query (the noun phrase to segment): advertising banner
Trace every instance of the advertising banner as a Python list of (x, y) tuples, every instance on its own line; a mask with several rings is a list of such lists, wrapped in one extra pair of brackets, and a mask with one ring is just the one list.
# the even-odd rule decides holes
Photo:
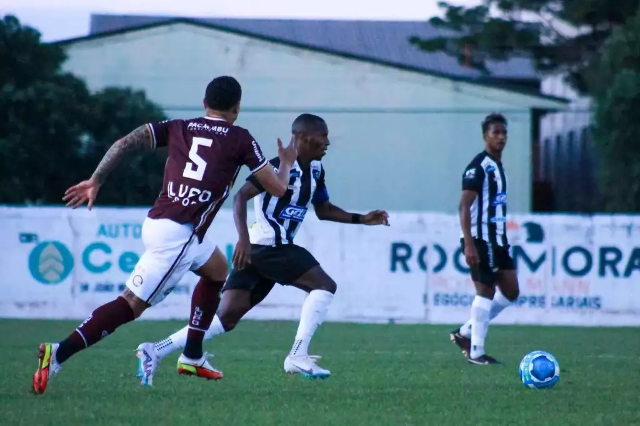
[[(390, 213), (391, 227), (370, 227), (321, 222), (309, 214), (295, 241), (309, 250), (339, 285), (329, 315), (329, 320), (351, 322), (461, 323), (467, 321), (475, 290), (461, 249), (457, 216), (431, 213)], [(148, 210), (97, 208), (90, 212), (85, 209), (0, 207), (0, 266), (4, 272), (0, 277), (0, 316), (22, 318), (84, 318), (98, 306), (122, 293), (127, 278), (144, 250), (140, 231)], [(521, 292), (517, 302), (496, 319), (496, 323), (591, 325), (640, 325), (640, 216), (599, 216), (527, 215), (510, 217), (508, 232), (511, 252), (517, 268)], [(298, 320), (305, 293), (290, 287), (276, 286), (264, 302), (249, 314), (250, 319)], [(198, 277), (189, 272), (169, 297), (144, 314), (142, 318), (163, 319), (184, 319), (189, 315), (190, 297)], [(237, 238), (231, 211), (222, 210), (205, 237), (212, 239), (230, 259)]]

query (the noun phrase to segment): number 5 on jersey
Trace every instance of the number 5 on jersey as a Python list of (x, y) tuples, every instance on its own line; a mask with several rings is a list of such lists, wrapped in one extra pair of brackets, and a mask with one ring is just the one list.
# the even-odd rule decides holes
[(211, 147), (213, 141), (214, 140), (200, 137), (193, 137), (191, 147), (189, 153), (189, 159), (191, 160), (186, 163), (183, 175), (184, 177), (200, 181), (202, 180), (207, 166), (206, 161), (198, 155), (197, 151), (199, 146)]

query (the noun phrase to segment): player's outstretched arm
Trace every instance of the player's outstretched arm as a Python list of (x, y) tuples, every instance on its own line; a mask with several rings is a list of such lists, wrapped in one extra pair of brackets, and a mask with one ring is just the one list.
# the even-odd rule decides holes
[(363, 215), (347, 212), (331, 203), (329, 200), (314, 205), (316, 214), (319, 219), (329, 221), (341, 223), (349, 223), (369, 225), (382, 225), (389, 226), (389, 216), (387, 212), (382, 210), (375, 210)]
[(285, 195), (288, 188), (290, 176), (290, 171), (293, 164), (297, 158), (297, 142), (293, 136), (287, 147), (283, 147), (281, 139), (277, 139), (278, 149), (279, 165), (276, 172), (272, 167), (264, 167), (254, 174), (260, 185), (270, 194), (279, 198)]
[(67, 189), (63, 198), (68, 207), (76, 208), (87, 202), (89, 210), (91, 210), (99, 189), (104, 182), (109, 173), (111, 173), (126, 155), (136, 151), (149, 150), (153, 149), (153, 139), (148, 125), (144, 125), (139, 127), (124, 137), (115, 142), (106, 153), (91, 177), (91, 178)]
[(291, 164), (281, 164), (276, 173), (272, 167), (267, 166), (254, 174), (255, 177), (259, 183), (265, 190), (265, 191), (274, 196), (279, 198), (285, 195), (288, 188), (288, 184), (291, 168)]
[(238, 234), (239, 239), (234, 251), (232, 259), (232, 264), (235, 269), (242, 269), (250, 260), (250, 241), (247, 223), (247, 203), (261, 192), (257, 187), (250, 182), (247, 182), (234, 197), (233, 209), (234, 221)]

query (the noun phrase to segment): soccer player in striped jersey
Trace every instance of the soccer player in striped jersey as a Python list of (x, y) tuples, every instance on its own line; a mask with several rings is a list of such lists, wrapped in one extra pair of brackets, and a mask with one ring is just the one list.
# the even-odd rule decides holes
[[(346, 212), (330, 202), (325, 179), (325, 171), (321, 161), (329, 145), (327, 125), (322, 118), (309, 114), (302, 114), (293, 123), (292, 132), (298, 147), (298, 159), (291, 167), (288, 191), (279, 197), (268, 194), (258, 180), (250, 176), (234, 199), (234, 217), (239, 236), (233, 257), (233, 269), (224, 286), (220, 306), (210, 328), (205, 335), (206, 339), (231, 331), (245, 314), (264, 299), (276, 283), (294, 286), (309, 293), (303, 305), (300, 322), (293, 346), (284, 363), (286, 373), (298, 373), (310, 378), (327, 378), (331, 372), (318, 366), (316, 362), (319, 358), (308, 354), (309, 343), (318, 326), (323, 322), (337, 287), (336, 283), (323, 269), (311, 253), (293, 242), (307, 212), (308, 203), (312, 204), (319, 219), (342, 223), (370, 225), (388, 225), (388, 215), (385, 211), (377, 210), (364, 215)], [(138, 372), (142, 384), (149, 383), (158, 366), (159, 360), (174, 351), (182, 348), (186, 343), (188, 326), (167, 338), (155, 343), (144, 343), (139, 346), (139, 365)], [(247, 230), (247, 202), (255, 198), (256, 223)], [(272, 168), (280, 168), (279, 158), (271, 159)]]
[[(506, 231), (507, 199), (507, 177), (501, 160), (503, 151), (507, 142), (507, 120), (501, 114), (490, 114), (482, 123), (482, 131), (485, 142), (485, 150), (476, 156), (466, 168), (462, 177), (462, 194), (459, 206), (459, 213), (461, 228), (461, 242), (476, 290), (476, 296), (472, 303), (470, 320), (450, 335), (452, 341), (459, 346), (470, 363), (482, 365), (498, 363), (495, 359), (485, 354), (484, 348), (490, 320), (494, 318), (519, 297), (519, 286), (513, 260), (510, 255)], [(496, 284), (501, 292), (496, 294), (495, 288)]]

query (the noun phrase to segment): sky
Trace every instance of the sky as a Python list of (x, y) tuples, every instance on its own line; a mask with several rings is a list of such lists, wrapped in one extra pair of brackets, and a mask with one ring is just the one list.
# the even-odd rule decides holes
[[(70, 38), (88, 34), (90, 13), (132, 14), (161, 15), (195, 17), (261, 18), (322, 19), (406, 20), (426, 20), (433, 16), (441, 14), (436, 0), (317, 0), (313, 1), (295, 0), (233, 0), (229, 1), (209, 0), (110, 0), (106, 1), (86, 0), (2, 0), (0, 6), (0, 15), (14, 14), (25, 24), (37, 28), (42, 34), (44, 42)], [(474, 5), (481, 0), (454, 0), (450, 3), (462, 5)]]

